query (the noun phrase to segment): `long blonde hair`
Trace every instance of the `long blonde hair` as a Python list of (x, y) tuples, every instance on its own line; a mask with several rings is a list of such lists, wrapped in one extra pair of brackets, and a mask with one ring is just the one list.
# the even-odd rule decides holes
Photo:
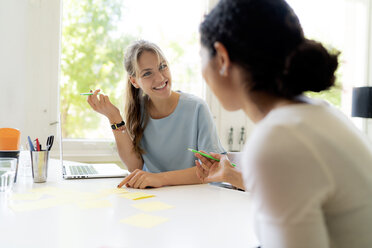
[[(135, 88), (130, 81), (130, 77), (138, 78), (138, 61), (141, 55), (145, 51), (152, 52), (159, 57), (159, 61), (166, 60), (165, 56), (161, 50), (156, 44), (143, 40), (138, 40), (131, 44), (126, 50), (124, 60), (124, 64), (127, 74), (127, 90), (125, 102), (126, 128), (132, 140), (134, 150), (139, 156), (145, 152), (141, 147), (140, 144), (149, 116), (147, 109), (149, 99), (144, 94), (140, 88)], [(141, 111), (141, 105), (143, 105), (142, 109), (143, 113)]]

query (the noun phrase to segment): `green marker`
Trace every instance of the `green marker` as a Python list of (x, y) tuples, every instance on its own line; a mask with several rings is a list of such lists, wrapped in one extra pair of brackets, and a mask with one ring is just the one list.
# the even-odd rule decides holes
[[(80, 93), (80, 95), (93, 95), (93, 93)], [(99, 91), (98, 94), (101, 94)]]
[[(213, 157), (209, 155), (195, 150), (190, 148), (188, 148), (188, 150), (194, 153), (197, 153), (203, 156), (216, 161), (220, 162), (220, 160)], [(235, 167), (237, 166), (233, 163), (230, 164), (234, 167)]]

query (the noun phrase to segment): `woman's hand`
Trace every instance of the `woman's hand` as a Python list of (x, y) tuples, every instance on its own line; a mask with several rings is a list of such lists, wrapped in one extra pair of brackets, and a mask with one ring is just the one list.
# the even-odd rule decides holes
[[(210, 153), (211, 156), (215, 158), (220, 160), (220, 162), (213, 160), (207, 158), (197, 153), (194, 155), (202, 162), (195, 161), (197, 168), (196, 172), (198, 177), (203, 183), (212, 182), (229, 182), (230, 177), (232, 170), (235, 170), (228, 159), (226, 155), (223, 155), (215, 153)], [(201, 152), (208, 154), (202, 150)]]
[(93, 95), (89, 95), (87, 100), (89, 104), (95, 111), (104, 115), (110, 120), (110, 123), (118, 123), (122, 121), (122, 120), (119, 109), (111, 103), (108, 96), (101, 93), (98, 97), (98, 92), (100, 92), (100, 89), (94, 91)]
[(146, 172), (142, 170), (138, 169), (136, 169), (119, 184), (118, 187), (119, 188), (125, 185), (128, 187), (134, 188), (143, 189), (147, 187), (161, 187), (163, 186), (162, 182), (162, 178), (160, 173), (154, 173)]

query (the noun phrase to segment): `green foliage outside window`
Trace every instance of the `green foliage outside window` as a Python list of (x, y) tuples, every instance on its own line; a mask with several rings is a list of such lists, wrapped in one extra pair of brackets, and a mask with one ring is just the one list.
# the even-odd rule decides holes
[[(84, 96), (80, 96), (79, 93), (100, 88), (122, 112), (124, 108), (125, 82), (125, 71), (123, 61), (125, 48), (136, 39), (142, 36), (143, 27), (137, 27), (135, 33), (124, 34), (118, 25), (123, 25), (124, 29), (127, 24), (122, 22), (122, 12), (125, 8), (125, 1), (119, 0), (64, 0), (63, 13), (63, 21), (61, 69), (62, 73), (60, 89), (60, 108), (63, 127), (62, 132), (63, 138), (110, 138), (100, 129), (105, 118), (90, 108)], [(196, 31), (186, 39), (169, 39), (166, 34), (162, 33), (163, 40), (156, 42), (165, 53), (169, 61), (172, 74), (173, 90), (180, 90), (201, 96), (202, 86), (199, 60), (198, 55), (198, 35)], [(108, 123), (104, 123), (104, 127), (110, 133)], [(173, 31), (165, 28), (166, 33)]]
[(331, 104), (339, 108), (341, 108), (342, 93), (342, 72), (341, 74), (342, 68), (342, 62), (341, 64), (342, 58), (342, 53), (341, 53), (336, 49), (330, 45), (323, 43), (323, 45), (327, 48), (330, 53), (335, 54), (339, 54), (339, 66), (337, 70), (336, 71), (336, 76), (335, 85), (328, 90), (317, 93), (315, 92), (308, 92), (304, 94), (312, 98), (319, 98), (325, 100)]
[(86, 97), (80, 96), (79, 93), (99, 88), (106, 94), (113, 96), (111, 99), (116, 105), (121, 105), (114, 99), (118, 99), (124, 93), (117, 91), (123, 83), (124, 76), (123, 61), (123, 50), (128, 44), (132, 42), (133, 38), (126, 36), (117, 36), (116, 29), (116, 25), (121, 16), (122, 0), (65, 0), (64, 5), (61, 67), (62, 75), (60, 89), (60, 108), (63, 127), (63, 137), (74, 138), (83, 137), (89, 132), (98, 128), (100, 120), (99, 115), (90, 108), (86, 101)]
[[(124, 25), (120, 22), (122, 17), (122, 10), (125, 5), (124, 0), (64, 0), (63, 13), (62, 51), (61, 62), (60, 109), (63, 126), (62, 132), (63, 138), (85, 138), (96, 132), (101, 126), (102, 116), (91, 109), (84, 97), (78, 93), (100, 88), (121, 111), (124, 109), (125, 72), (123, 64), (124, 50), (142, 31), (141, 27), (137, 28), (137, 34), (123, 35), (118, 29), (118, 25)], [(173, 89), (201, 95), (202, 87), (200, 67), (200, 60), (190, 55), (198, 53), (198, 46), (199, 40), (197, 32), (191, 34), (190, 39), (172, 40), (162, 33), (164, 40), (157, 43), (165, 51), (170, 64), (170, 68), (172, 73)], [(309, 97), (321, 98), (326, 100), (337, 107), (341, 107), (341, 97), (342, 89), (340, 68), (337, 73), (336, 85), (327, 91), (316, 93), (306, 93)], [(92, 138), (108, 138), (101, 134)]]

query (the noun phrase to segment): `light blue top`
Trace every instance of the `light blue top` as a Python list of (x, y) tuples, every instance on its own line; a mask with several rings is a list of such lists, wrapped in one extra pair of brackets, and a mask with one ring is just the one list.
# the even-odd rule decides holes
[(193, 153), (187, 150), (187, 148), (192, 148), (196, 150), (203, 150), (207, 152), (226, 153), (220, 142), (217, 133), (212, 117), (211, 113), (206, 103), (200, 98), (190, 94), (179, 92), (180, 96), (178, 104), (176, 108), (172, 114), (162, 119), (153, 119), (150, 117), (144, 132), (144, 136), (141, 140), (141, 146), (145, 152), (142, 156), (144, 163), (143, 170), (155, 173), (168, 171), (179, 170), (194, 167), (196, 158)]

